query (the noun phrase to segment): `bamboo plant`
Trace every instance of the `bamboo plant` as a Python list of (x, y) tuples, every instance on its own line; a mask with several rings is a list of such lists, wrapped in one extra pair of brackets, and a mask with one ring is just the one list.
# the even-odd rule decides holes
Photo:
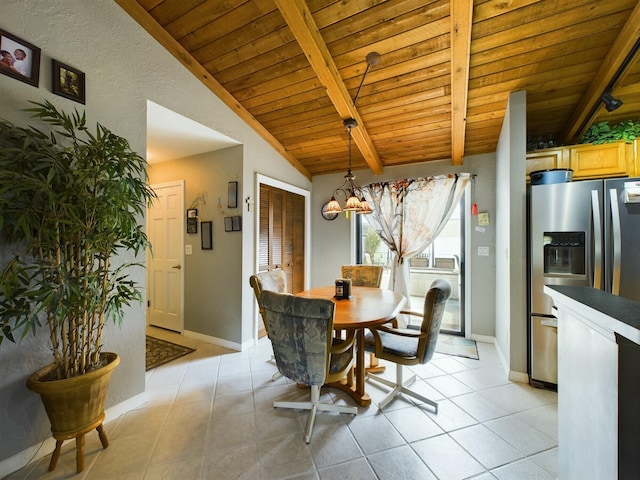
[(145, 160), (131, 149), (126, 139), (116, 135), (98, 122), (94, 134), (87, 128), (85, 114), (76, 111), (70, 116), (45, 100), (26, 110), (43, 124), (41, 128), (17, 126), (0, 119), (0, 242), (9, 243), (17, 253), (4, 267), (0, 276), (0, 340), (18, 341), (44, 324), (48, 329), (57, 379), (70, 378), (100, 367), (100, 357), (103, 341), (103, 328), (107, 320), (122, 324), (125, 307), (142, 299), (138, 285), (130, 276), (130, 269), (139, 263), (127, 260), (133, 254), (135, 258), (149, 243), (140, 222), (147, 205), (155, 196), (147, 183)]

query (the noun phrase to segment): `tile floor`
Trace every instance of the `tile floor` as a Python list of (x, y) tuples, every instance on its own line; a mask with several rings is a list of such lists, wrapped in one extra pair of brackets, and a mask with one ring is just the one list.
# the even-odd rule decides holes
[[(469, 479), (555, 479), (557, 475), (557, 394), (508, 381), (492, 344), (478, 343), (480, 361), (437, 354), (429, 364), (415, 369), (420, 378), (413, 387), (439, 402), (439, 414), (403, 398), (394, 400), (381, 414), (375, 406), (360, 408), (357, 416), (319, 413), (310, 445), (305, 444), (302, 435), (308, 413), (272, 408), (274, 398), (306, 398), (307, 392), (283, 378), (271, 382), (275, 367), (269, 360), (272, 351), (266, 338), (247, 352), (235, 352), (151, 327), (151, 335), (198, 348), (196, 352), (147, 372), (147, 403), (105, 424), (111, 445), (103, 451), (95, 432), (87, 435), (85, 471), (75, 476), (75, 442), (65, 443), (56, 471), (46, 472), (50, 455), (8, 476), (5, 480), (73, 478), (91, 480), (281, 479), (313, 480), (350, 479), (435, 479), (446, 480)], [(323, 400), (351, 403), (341, 392), (323, 388)], [(371, 383), (366, 388), (374, 400), (382, 398), (386, 390)]]

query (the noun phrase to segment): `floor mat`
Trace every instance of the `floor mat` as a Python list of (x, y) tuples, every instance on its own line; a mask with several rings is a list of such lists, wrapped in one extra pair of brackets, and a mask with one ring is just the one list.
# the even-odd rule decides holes
[(195, 349), (152, 337), (146, 335), (146, 371), (164, 364), (195, 351)]
[(463, 337), (453, 335), (439, 334), (436, 348), (436, 352), (444, 354), (453, 355), (478, 360), (479, 358), (476, 342), (473, 340), (467, 339)]

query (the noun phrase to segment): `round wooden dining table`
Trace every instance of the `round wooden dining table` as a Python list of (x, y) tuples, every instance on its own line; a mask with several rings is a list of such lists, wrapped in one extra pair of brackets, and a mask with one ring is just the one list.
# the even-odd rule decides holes
[(351, 299), (334, 299), (335, 286), (315, 288), (296, 293), (297, 296), (308, 298), (322, 298), (334, 300), (335, 305), (334, 330), (354, 330), (356, 338), (356, 362), (354, 370), (354, 378), (328, 384), (328, 386), (334, 387), (346, 392), (361, 406), (367, 406), (371, 405), (371, 399), (365, 391), (365, 369), (364, 328), (382, 325), (395, 318), (405, 304), (406, 300), (404, 296), (387, 289), (354, 286), (351, 290)]

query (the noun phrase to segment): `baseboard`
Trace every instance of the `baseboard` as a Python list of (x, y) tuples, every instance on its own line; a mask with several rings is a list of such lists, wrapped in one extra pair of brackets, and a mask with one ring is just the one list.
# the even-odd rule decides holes
[(475, 334), (471, 334), (469, 338), (478, 342), (484, 343), (495, 344), (495, 337), (491, 336), (479, 335)]
[[(28, 448), (4, 460), (0, 461), (0, 479), (23, 468), (31, 463), (38, 461), (50, 454), (55, 450), (56, 442), (54, 438), (48, 434), (47, 438), (42, 441), (41, 443)], [(143, 404), (148, 400), (145, 392), (135, 396), (105, 410), (105, 424), (134, 409)], [(107, 430), (107, 437), (109, 432)]]
[(39, 444), (28, 448), (0, 462), (0, 479), (21, 469), (27, 465), (38, 460), (52, 453), (55, 448), (56, 442), (54, 438), (48, 432), (48, 437)]
[(528, 374), (520, 372), (513, 371), (509, 371), (508, 378), (510, 381), (520, 383), (524, 383), (528, 384), (529, 383), (529, 379)]
[(145, 403), (148, 400), (146, 391), (128, 399), (105, 410), (105, 418), (104, 423), (107, 423), (130, 411), (134, 410)]
[(509, 365), (504, 354), (500, 348), (499, 343), (495, 342), (495, 338), (491, 337), (486, 338), (493, 338), (492, 344), (493, 343), (496, 349), (500, 362), (509, 381), (520, 383), (529, 383), (529, 378), (527, 373), (519, 372), (510, 370)]
[(212, 344), (220, 346), (231, 349), (237, 351), (242, 351), (243, 345), (236, 342), (231, 342), (227, 340), (198, 333), (192, 331), (184, 330), (183, 333), (184, 336), (198, 340), (203, 342)]

